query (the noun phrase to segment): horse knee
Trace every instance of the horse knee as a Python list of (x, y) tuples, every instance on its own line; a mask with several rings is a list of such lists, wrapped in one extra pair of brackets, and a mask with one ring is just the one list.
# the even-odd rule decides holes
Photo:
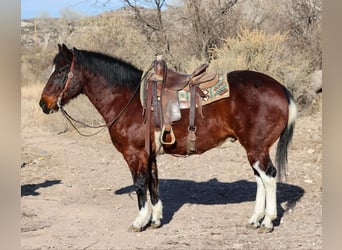
[(136, 179), (134, 183), (135, 189), (136, 187), (136, 192), (146, 192), (147, 188), (147, 181), (148, 179), (147, 175), (139, 174)]
[(138, 204), (140, 210), (144, 205), (147, 199), (147, 193), (148, 179), (149, 179), (147, 174), (146, 174), (141, 173), (137, 174), (136, 178), (134, 181), (134, 188), (136, 193), (138, 197)]

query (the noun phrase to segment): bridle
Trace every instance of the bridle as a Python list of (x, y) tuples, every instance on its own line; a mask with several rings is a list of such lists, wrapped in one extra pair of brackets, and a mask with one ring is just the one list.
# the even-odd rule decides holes
[(61, 103), (62, 98), (64, 94), (68, 88), (70, 84), (71, 80), (72, 79), (74, 75), (73, 72), (75, 61), (75, 57), (73, 54), (72, 63), (71, 61), (70, 71), (69, 71), (67, 76), (68, 76), (67, 80), (62, 91), (59, 96), (57, 100), (57, 105), (59, 108), (63, 108), (62, 104)]
[[(115, 118), (114, 118), (108, 123), (103, 124), (95, 126), (87, 124), (87, 123), (77, 120), (68, 114), (66, 110), (64, 108), (62, 104), (62, 99), (64, 94), (68, 88), (74, 75), (73, 70), (74, 70), (75, 60), (75, 55), (73, 54), (72, 62), (71, 63), (70, 70), (68, 73), (68, 77), (66, 82), (62, 91), (58, 97), (57, 101), (57, 105), (59, 109), (65, 118), (80, 135), (86, 137), (90, 137), (100, 133), (101, 132), (106, 128), (110, 128), (121, 116), (132, 102), (140, 86), (140, 84), (138, 84), (136, 89), (135, 89), (126, 105), (125, 105)], [(91, 134), (85, 134), (80, 131), (73, 122), (77, 123), (89, 128), (101, 128), (98, 131)], [(146, 72), (142, 78), (142, 80), (147, 76)]]

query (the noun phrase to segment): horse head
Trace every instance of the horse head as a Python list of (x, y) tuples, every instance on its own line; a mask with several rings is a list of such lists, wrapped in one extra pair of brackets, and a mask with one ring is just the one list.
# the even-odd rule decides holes
[(75, 54), (78, 50), (75, 48), (69, 50), (65, 44), (58, 44), (59, 53), (55, 57), (53, 61), (53, 68), (48, 80), (42, 92), (41, 97), (39, 104), (42, 109), (44, 113), (49, 114), (58, 111), (60, 106), (66, 104), (73, 98), (82, 93), (83, 89), (83, 85), (81, 81), (81, 73), (79, 68), (74, 61), (76, 61)]

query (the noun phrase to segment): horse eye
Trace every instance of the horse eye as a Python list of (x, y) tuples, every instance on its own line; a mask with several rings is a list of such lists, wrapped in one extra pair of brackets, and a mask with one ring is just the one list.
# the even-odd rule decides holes
[(62, 76), (62, 72), (60, 71), (56, 71), (55, 76), (57, 78), (61, 77)]

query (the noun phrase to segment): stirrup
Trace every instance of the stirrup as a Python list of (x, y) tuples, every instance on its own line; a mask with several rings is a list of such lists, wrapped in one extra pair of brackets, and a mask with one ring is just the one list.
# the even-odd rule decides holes
[(171, 141), (167, 142), (163, 140), (163, 136), (165, 131), (165, 125), (163, 125), (162, 128), (160, 136), (160, 140), (162, 144), (169, 145), (174, 144), (176, 139), (175, 138), (175, 137), (173, 130), (171, 125), (170, 128)]

